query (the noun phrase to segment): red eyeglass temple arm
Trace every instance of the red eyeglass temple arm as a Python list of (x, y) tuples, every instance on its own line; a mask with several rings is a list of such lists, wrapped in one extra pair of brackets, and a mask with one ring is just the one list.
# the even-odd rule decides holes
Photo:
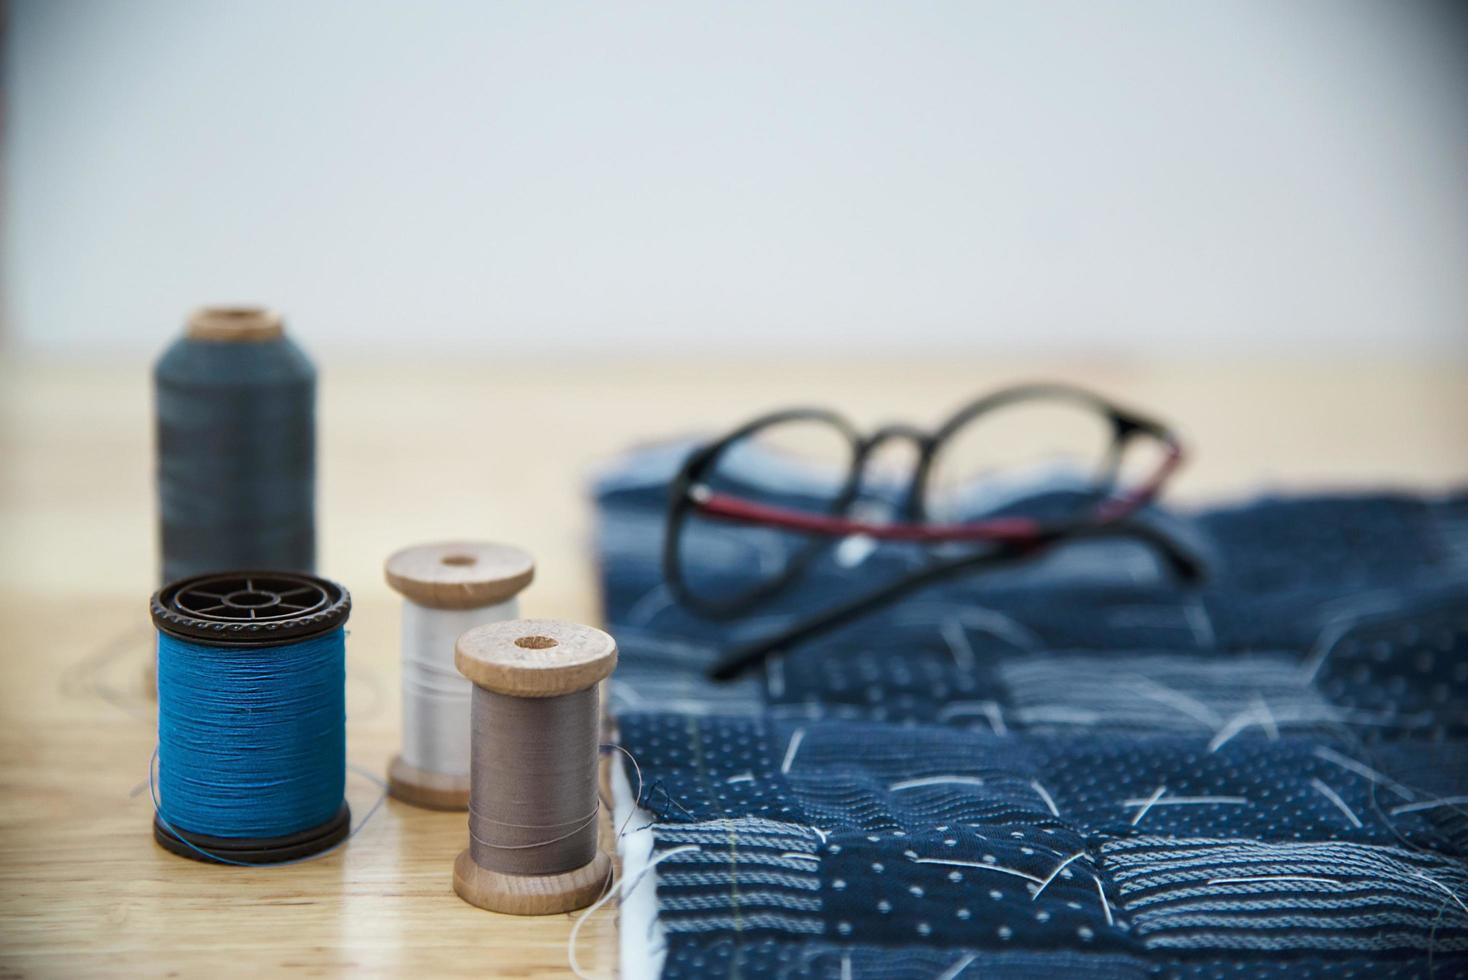
[[(964, 524), (871, 523), (838, 516), (812, 514), (787, 508), (762, 504), (695, 486), (689, 491), (696, 507), (707, 516), (733, 521), (771, 526), (802, 532), (835, 536), (864, 535), (875, 539), (913, 542), (974, 541), (1012, 542), (1032, 539), (1040, 533), (1043, 524), (1028, 518), (1003, 518)], [(1126, 517), (1155, 498), (1161, 487), (1182, 461), (1181, 446), (1169, 442), (1167, 455), (1155, 474), (1144, 484), (1120, 496), (1103, 501), (1097, 511), (1099, 521), (1111, 521)]]

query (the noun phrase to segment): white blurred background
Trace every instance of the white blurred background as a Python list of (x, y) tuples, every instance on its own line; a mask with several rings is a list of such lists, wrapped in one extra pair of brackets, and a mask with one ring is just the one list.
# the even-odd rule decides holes
[(3, 336), (12, 349), (155, 351), (178, 332), (187, 309), (202, 302), (261, 301), (280, 307), (314, 348), (584, 352), (943, 349), (1254, 357), (1261, 356), (1468, 357), (1468, 23), (1447, 4), (1320, 0), (1288, 2), (567, 3), (23, 0), (10, 3), (5, 43)]

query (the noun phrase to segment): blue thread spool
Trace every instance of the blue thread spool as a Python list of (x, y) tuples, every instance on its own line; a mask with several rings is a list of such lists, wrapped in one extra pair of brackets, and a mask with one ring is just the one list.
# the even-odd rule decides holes
[(154, 839), (168, 851), (199, 860), (259, 864), (299, 859), (337, 845), (349, 832), (350, 814), (345, 798), (345, 624), (350, 612), (350, 595), (340, 584), (299, 572), (232, 572), (191, 577), (166, 586), (152, 597), (151, 614), (158, 631), (159, 763), (159, 809), (154, 821)]

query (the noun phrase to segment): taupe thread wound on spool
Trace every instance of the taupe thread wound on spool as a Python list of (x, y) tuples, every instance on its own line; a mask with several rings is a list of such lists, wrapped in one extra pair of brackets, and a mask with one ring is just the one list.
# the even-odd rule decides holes
[(553, 620), (512, 620), (474, 627), (461, 635), (455, 645), (455, 667), (473, 683), (469, 821), (470, 845), (455, 860), (454, 887), (463, 900), (485, 909), (516, 914), (546, 914), (583, 908), (602, 894), (610, 877), (610, 858), (598, 848), (597, 770), (599, 735), (597, 684), (611, 674), (617, 661), (616, 644), (608, 634), (590, 627)]

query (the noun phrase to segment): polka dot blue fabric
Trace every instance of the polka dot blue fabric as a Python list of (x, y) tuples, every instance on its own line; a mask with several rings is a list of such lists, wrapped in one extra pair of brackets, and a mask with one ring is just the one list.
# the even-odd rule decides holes
[[(796, 649), (745, 679), (715, 685), (702, 672), (722, 649), (882, 581), (922, 559), (907, 546), (878, 547), (856, 565), (819, 560), (804, 581), (742, 621), (708, 622), (678, 607), (663, 585), (659, 559), (667, 483), (680, 451), (663, 447), (629, 457), (598, 482), (599, 546), (606, 618), (622, 652), (610, 695), (622, 743), (638, 763), (643, 821), (654, 840), (657, 923), (652, 936), (664, 976), (955, 978), (1049, 976), (1223, 978), (1468, 977), (1468, 496), (1368, 495), (1261, 499), (1228, 508), (1148, 515), (1206, 558), (1209, 576), (1201, 587), (1176, 586), (1138, 545), (1092, 542), (1012, 571), (949, 581)], [(708, 572), (741, 553), (732, 525)]]

